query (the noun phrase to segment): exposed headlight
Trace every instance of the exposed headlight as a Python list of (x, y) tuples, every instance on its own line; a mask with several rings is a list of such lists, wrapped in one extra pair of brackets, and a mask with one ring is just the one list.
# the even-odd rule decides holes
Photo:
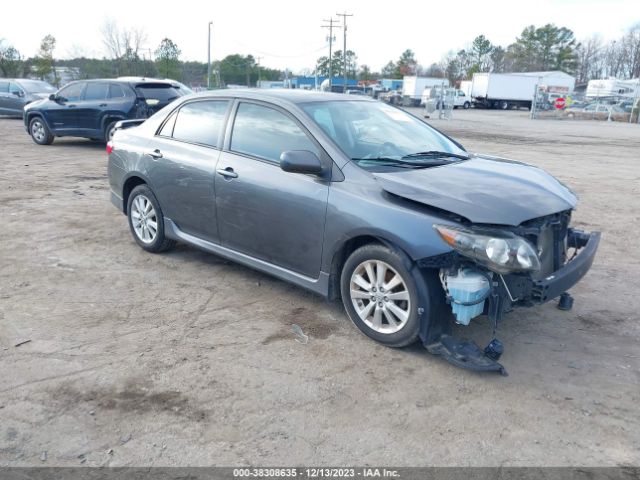
[(433, 225), (436, 230), (445, 242), (462, 255), (471, 258), (484, 265), (489, 269), (497, 273), (503, 274), (520, 271), (534, 271), (540, 269), (540, 262), (535, 250), (528, 241), (507, 231), (485, 232), (481, 233), (462, 228), (442, 225)]

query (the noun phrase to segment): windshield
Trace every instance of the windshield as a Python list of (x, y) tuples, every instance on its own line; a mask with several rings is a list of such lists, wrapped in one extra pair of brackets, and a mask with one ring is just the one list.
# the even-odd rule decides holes
[(20, 80), (20, 84), (27, 92), (32, 93), (52, 93), (57, 92), (55, 88), (49, 84), (43, 81), (25, 80)]
[[(410, 156), (415, 164), (418, 155), (430, 158), (447, 158), (457, 161), (467, 157), (466, 152), (446, 137), (418, 119), (399, 109), (380, 102), (366, 101), (330, 101), (301, 104), (302, 108), (315, 122), (340, 148), (348, 156), (361, 166), (366, 167), (379, 162), (400, 164), (398, 161)], [(439, 153), (445, 154), (438, 157)]]

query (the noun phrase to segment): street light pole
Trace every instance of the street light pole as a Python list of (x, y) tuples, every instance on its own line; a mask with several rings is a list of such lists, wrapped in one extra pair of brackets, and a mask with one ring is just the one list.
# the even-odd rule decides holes
[(208, 63), (207, 74), (207, 89), (209, 90), (211, 87), (211, 28), (213, 24), (212, 20), (208, 24), (208, 60), (207, 65)]

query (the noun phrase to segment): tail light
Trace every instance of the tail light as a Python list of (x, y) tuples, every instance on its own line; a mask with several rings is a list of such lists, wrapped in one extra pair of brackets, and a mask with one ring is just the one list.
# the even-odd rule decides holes
[(106, 151), (108, 155), (112, 153), (114, 148), (113, 145), (113, 144), (110, 140), (106, 145)]

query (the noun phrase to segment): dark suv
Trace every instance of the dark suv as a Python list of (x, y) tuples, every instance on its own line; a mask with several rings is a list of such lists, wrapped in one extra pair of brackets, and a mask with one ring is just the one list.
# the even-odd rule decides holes
[(68, 136), (83, 137), (106, 142), (111, 138), (116, 122), (127, 119), (146, 118), (184, 94), (178, 85), (170, 82), (158, 81), (85, 80), (70, 83), (48, 98), (25, 105), (23, 117), (26, 129), (36, 143), (42, 145), (50, 145), (55, 137)]

